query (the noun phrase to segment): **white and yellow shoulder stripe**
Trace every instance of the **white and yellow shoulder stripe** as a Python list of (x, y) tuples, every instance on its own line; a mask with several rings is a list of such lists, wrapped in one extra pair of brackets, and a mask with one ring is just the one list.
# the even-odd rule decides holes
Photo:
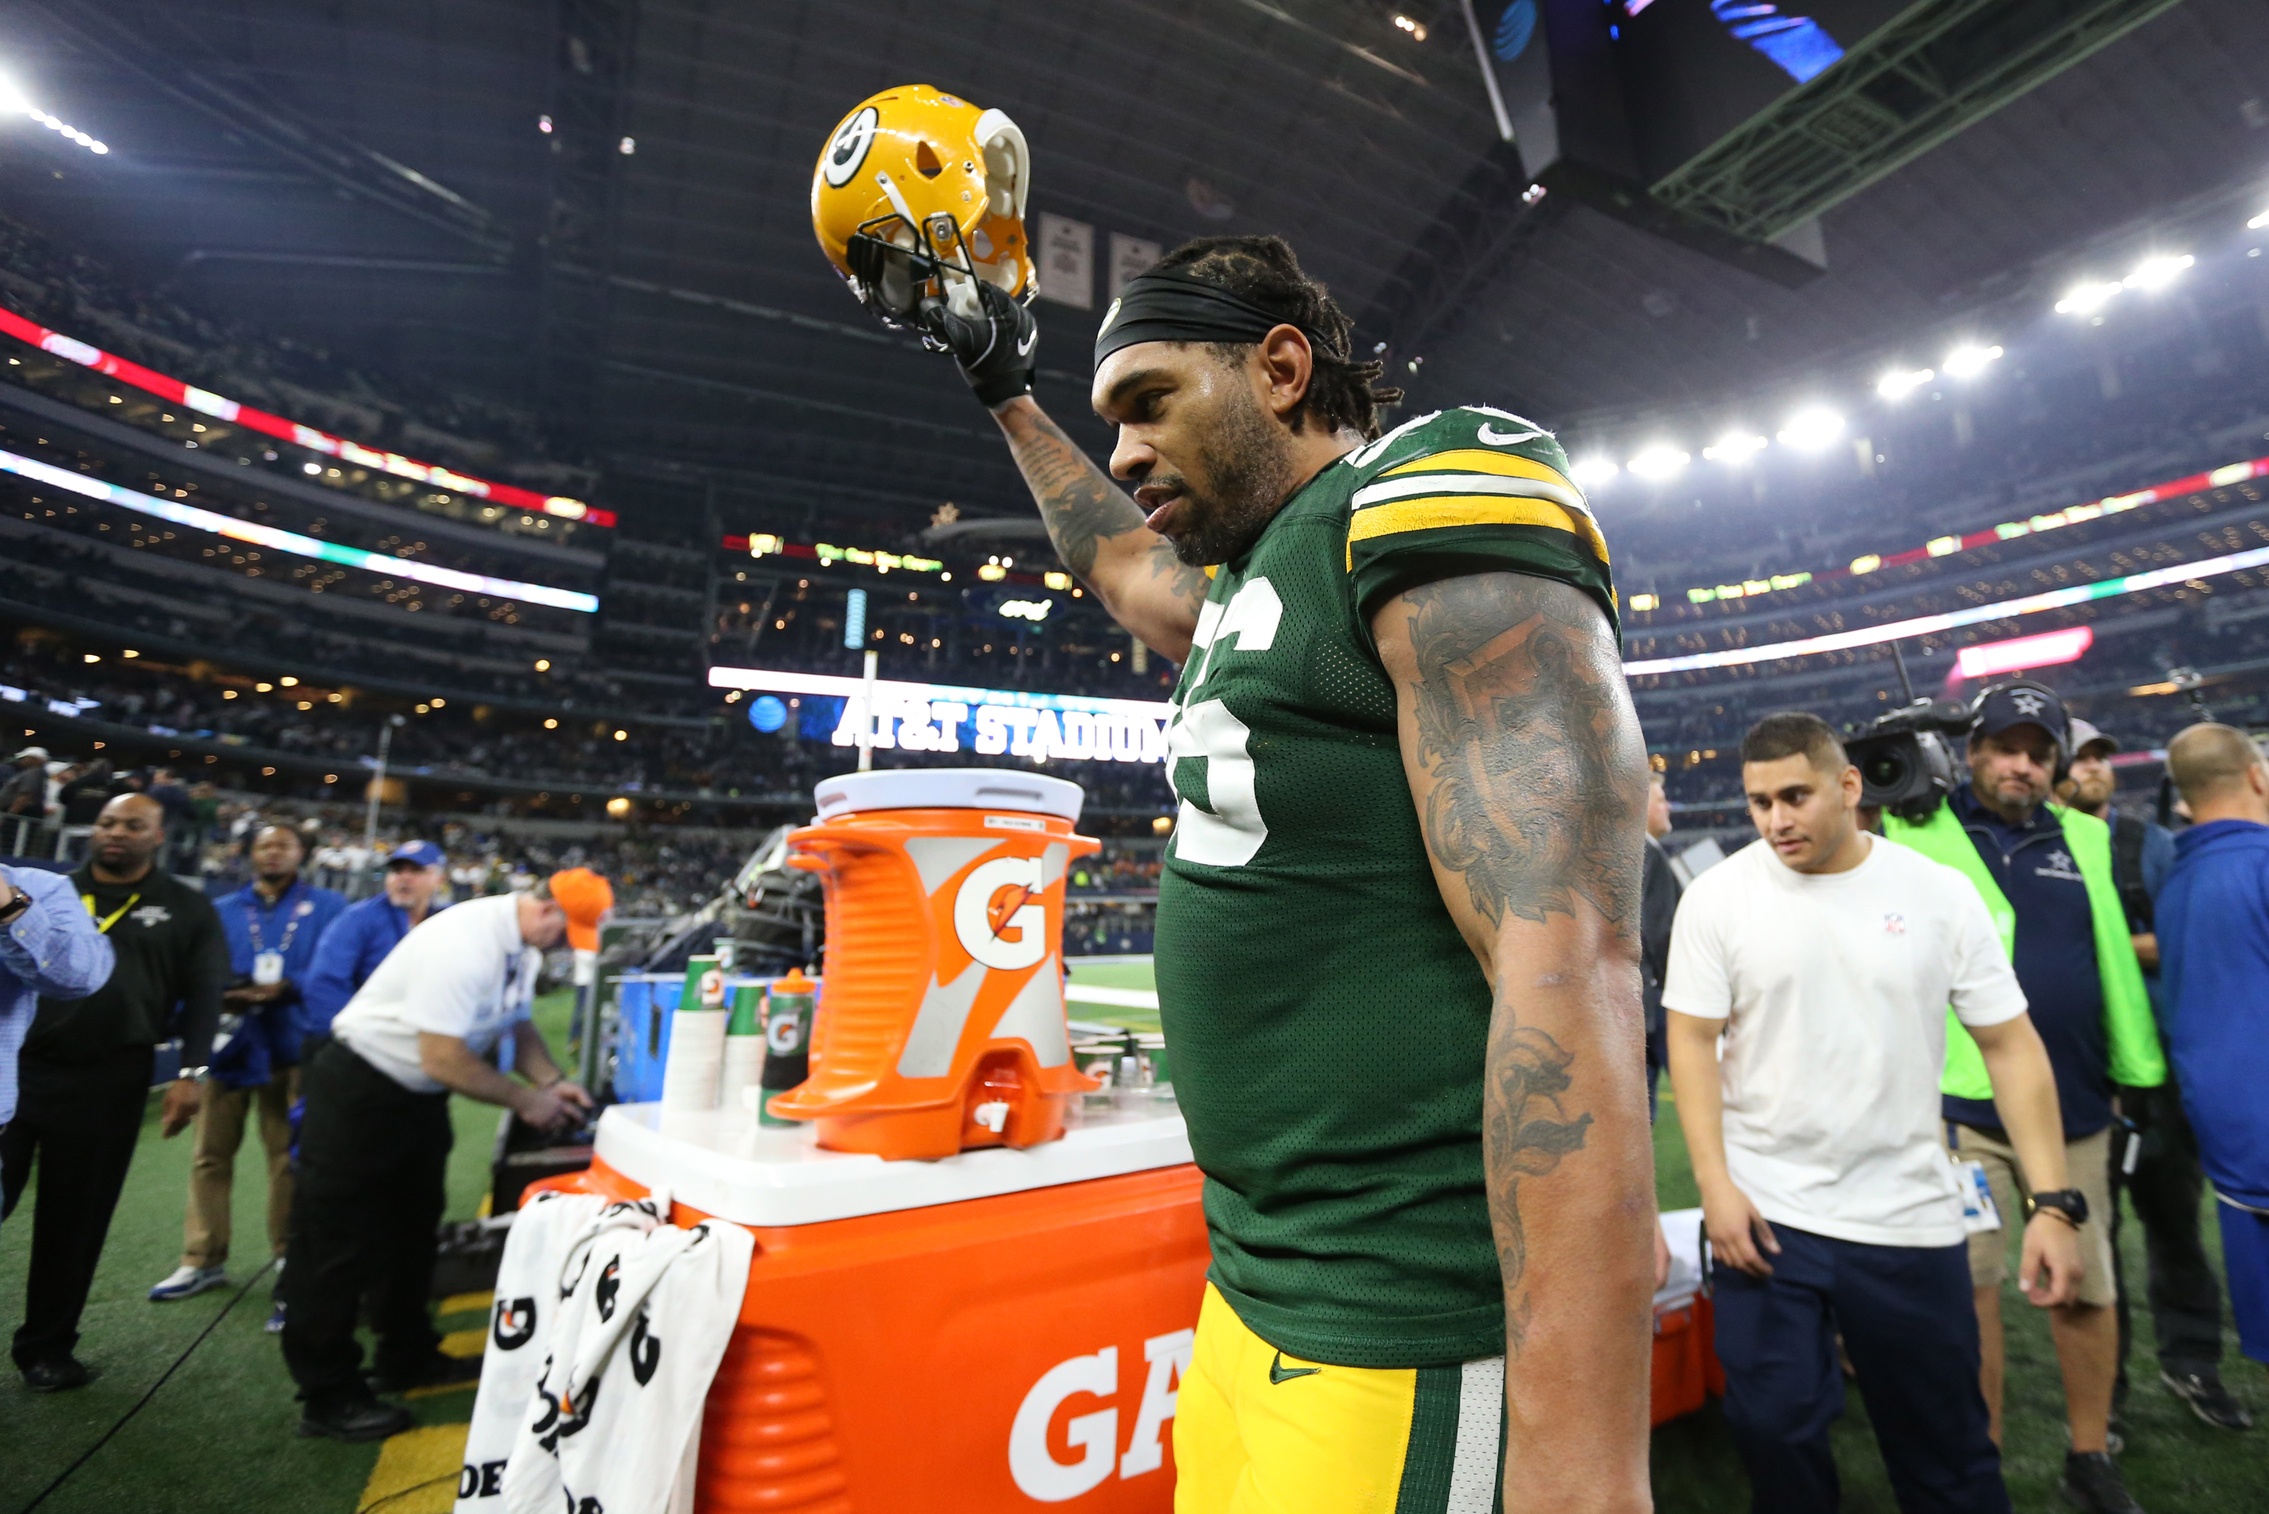
[(1402, 533), (1448, 527), (1500, 524), (1538, 526), (1564, 531), (1580, 537), (1602, 564), (1609, 561), (1608, 548), (1580, 489), (1556, 467), (1519, 454), (1479, 448), (1452, 448), (1397, 464), (1354, 492), (1349, 530), (1350, 562), (1353, 542)]

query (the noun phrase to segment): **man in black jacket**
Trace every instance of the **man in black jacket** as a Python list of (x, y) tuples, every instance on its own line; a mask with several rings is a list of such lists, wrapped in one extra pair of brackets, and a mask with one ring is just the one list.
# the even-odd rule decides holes
[(79, 1320), (141, 1127), (157, 1043), (182, 1035), (183, 1073), (164, 1093), (162, 1131), (168, 1139), (187, 1127), (196, 1111), (231, 965), (219, 916), (201, 893), (169, 876), (157, 863), (166, 845), (163, 810), (149, 797), (131, 793), (110, 801), (96, 821), (90, 862), (71, 877), (84, 905), (116, 951), (116, 967), (106, 987), (79, 1001), (42, 998), (21, 1056), (19, 1112), (0, 1137), (0, 1214), (14, 1210), (37, 1158), (42, 1181), (35, 1211), (24, 1324), (14, 1334), (12, 1356), (28, 1387), (43, 1392), (83, 1386), (94, 1374), (74, 1357)]
[(1660, 1074), (1667, 1065), (1663, 996), (1674, 919), (1683, 887), (1661, 840), (1673, 828), (1663, 772), (1651, 773), (1646, 826), (1648, 834), (1643, 860), (1641, 919), (1642, 993), (1645, 1027), (1650, 1120), (1654, 1117)]

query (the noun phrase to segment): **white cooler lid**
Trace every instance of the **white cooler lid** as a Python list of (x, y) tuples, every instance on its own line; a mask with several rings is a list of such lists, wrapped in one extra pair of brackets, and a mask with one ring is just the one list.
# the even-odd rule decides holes
[(1142, 1110), (1083, 1111), (1062, 1139), (1022, 1150), (999, 1147), (974, 1150), (937, 1161), (888, 1161), (876, 1156), (822, 1150), (813, 1127), (761, 1128), (745, 1111), (665, 1111), (656, 1103), (616, 1104), (603, 1111), (596, 1136), (596, 1155), (626, 1177), (649, 1188), (667, 1187), (675, 1200), (734, 1223), (758, 1227), (793, 1226), (926, 1207), (1104, 1178), (1187, 1163), (1192, 1159), (1182, 1114), (1164, 1101)]
[(1061, 817), (1076, 823), (1084, 803), (1083, 787), (1068, 780), (1009, 769), (965, 768), (961, 769), (891, 769), (845, 774), (822, 781), (814, 790), (818, 819), (824, 821), (847, 813), (910, 808), (962, 808), (1024, 812)]

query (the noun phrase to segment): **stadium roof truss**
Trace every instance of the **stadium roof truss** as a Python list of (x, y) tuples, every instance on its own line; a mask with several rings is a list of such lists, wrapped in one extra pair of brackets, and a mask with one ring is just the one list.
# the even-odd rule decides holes
[(2178, 0), (1925, 0), (1854, 48), (1813, 87), (1797, 91), (1652, 187), (1653, 198), (1695, 220), (1764, 243), (1844, 200), (2174, 4)]

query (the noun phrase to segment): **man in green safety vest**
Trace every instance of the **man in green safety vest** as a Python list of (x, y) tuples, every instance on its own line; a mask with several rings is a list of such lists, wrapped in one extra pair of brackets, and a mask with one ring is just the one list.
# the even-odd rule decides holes
[(2116, 1117), (2113, 1086), (2156, 1088), (2167, 1076), (2149, 1001), (2113, 876), (2109, 828), (2099, 819), (2047, 802), (2071, 757), (2070, 717), (2053, 689), (2023, 680), (1990, 687), (1976, 701), (1967, 752), (1970, 776), (1919, 823), (1886, 814), (1884, 833), (1965, 874), (1986, 899), (2055, 1072), (2073, 1191), (2030, 1194), (1996, 1115), (1984, 1060), (1965, 1030), (1951, 1024), (1941, 1086), (1949, 1147), (1958, 1162), (1977, 1162), (1991, 1186), (2003, 1227), (1971, 1236), (1971, 1271), (1983, 1342), (1982, 1382), (1996, 1441), (2000, 1438), (2003, 1367), (2000, 1293), (2008, 1271), (2007, 1244), (2035, 1207), (2057, 1207), (2077, 1222), (2085, 1273), (2076, 1300), (2049, 1311), (2069, 1412), (2071, 1440), (2061, 1490), (2081, 1510), (2140, 1514), (2112, 1460), (2108, 1421), (2118, 1356), (2114, 1277), (2108, 1239), (2110, 1140)]

